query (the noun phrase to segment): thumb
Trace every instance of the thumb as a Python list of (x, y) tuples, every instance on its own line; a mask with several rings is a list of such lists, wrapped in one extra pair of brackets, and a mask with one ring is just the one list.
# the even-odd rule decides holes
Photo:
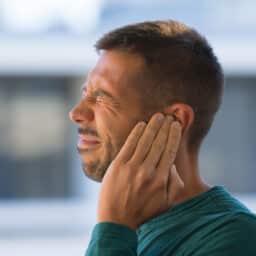
[(178, 173), (175, 165), (174, 164), (170, 167), (168, 184), (167, 191), (167, 197), (168, 207), (172, 206), (177, 195), (181, 192), (184, 187), (184, 183)]

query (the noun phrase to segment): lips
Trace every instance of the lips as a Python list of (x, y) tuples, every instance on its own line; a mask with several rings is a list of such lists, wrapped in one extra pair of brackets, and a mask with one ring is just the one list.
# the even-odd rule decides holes
[(93, 136), (89, 135), (85, 135), (79, 134), (79, 136), (78, 147), (82, 149), (92, 149), (98, 147), (100, 143), (99, 139)]

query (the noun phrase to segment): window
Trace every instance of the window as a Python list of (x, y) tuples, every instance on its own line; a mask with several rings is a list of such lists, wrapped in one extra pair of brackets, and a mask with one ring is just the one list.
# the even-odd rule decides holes
[(0, 92), (1, 98), (0, 102), (1, 116), (0, 128), (1, 132), (0, 165), (1, 170), (0, 187), (0, 198), (16, 199), (41, 198), (66, 198), (72, 196), (72, 182), (70, 167), (71, 156), (70, 155), (70, 134), (68, 115), (71, 99), (71, 88), (68, 79), (62, 78), (5, 78), (0, 80)]

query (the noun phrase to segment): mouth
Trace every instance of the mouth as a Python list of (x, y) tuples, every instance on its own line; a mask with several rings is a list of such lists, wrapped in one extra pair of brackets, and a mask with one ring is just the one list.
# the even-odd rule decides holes
[(101, 144), (99, 140), (95, 137), (87, 135), (83, 135), (79, 134), (79, 136), (78, 145), (77, 145), (79, 149), (90, 150), (88, 149), (93, 149), (97, 148)]

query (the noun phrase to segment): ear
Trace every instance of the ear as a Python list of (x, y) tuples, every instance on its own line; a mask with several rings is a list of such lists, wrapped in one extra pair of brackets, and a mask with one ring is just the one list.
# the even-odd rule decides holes
[(182, 133), (183, 135), (187, 133), (192, 124), (194, 120), (194, 112), (191, 106), (188, 105), (183, 103), (175, 103), (175, 104), (168, 106), (165, 109), (164, 107), (163, 113), (168, 115), (172, 115), (175, 119), (175, 120), (179, 121), (182, 127)]

